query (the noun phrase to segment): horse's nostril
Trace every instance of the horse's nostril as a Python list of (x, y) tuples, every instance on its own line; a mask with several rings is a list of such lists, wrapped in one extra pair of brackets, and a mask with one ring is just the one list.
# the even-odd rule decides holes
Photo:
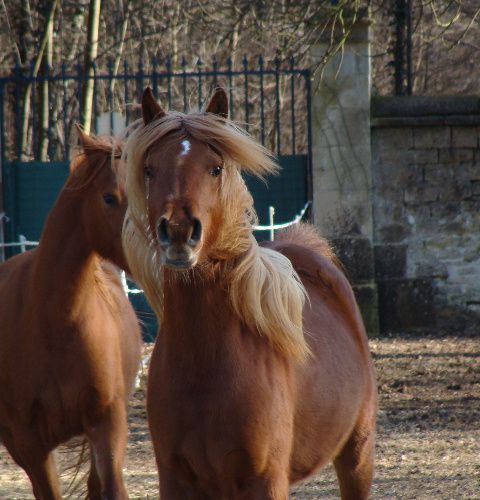
[(164, 217), (162, 217), (157, 227), (157, 235), (158, 239), (161, 244), (170, 244), (170, 238), (168, 234), (168, 220)]
[(193, 222), (193, 228), (190, 240), (193, 244), (197, 244), (200, 241), (202, 233), (202, 226), (201, 221), (194, 217)]

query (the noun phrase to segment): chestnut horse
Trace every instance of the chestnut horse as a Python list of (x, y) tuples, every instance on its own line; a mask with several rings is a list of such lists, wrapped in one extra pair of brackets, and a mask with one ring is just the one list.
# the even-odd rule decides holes
[(90, 499), (127, 499), (122, 476), (122, 469), (127, 438), (126, 407), (139, 364), (141, 343), (139, 327), (135, 314), (122, 288), (117, 269), (107, 259), (121, 268), (127, 268), (122, 249), (121, 233), (126, 207), (124, 184), (118, 175), (120, 150), (112, 161), (112, 144), (79, 133), (85, 151), (72, 162), (70, 175), (47, 219), (38, 247), (8, 260), (0, 266), (0, 437), (13, 458), (27, 473), (31, 481), (35, 498), (44, 500), (61, 499), (61, 494), (52, 450), (72, 437), (84, 434), (89, 442), (91, 453), (88, 493)]
[(241, 176), (241, 171), (262, 176), (277, 169), (268, 152), (228, 119), (228, 100), (225, 91), (218, 88), (204, 112), (189, 113), (165, 112), (146, 88), (142, 102), (143, 119), (126, 142), (128, 210), (124, 225), (124, 246), (131, 271), (143, 287), (162, 324), (151, 359), (148, 387), (147, 409), (160, 480), (161, 500), (240, 499), (287, 499), (290, 484), (303, 479), (333, 459), (343, 499), (360, 500), (368, 497), (372, 482), (376, 409), (376, 384), (364, 326), (353, 293), (330, 248), (311, 226), (301, 225), (280, 235), (279, 241), (259, 246), (252, 235), (253, 201)]

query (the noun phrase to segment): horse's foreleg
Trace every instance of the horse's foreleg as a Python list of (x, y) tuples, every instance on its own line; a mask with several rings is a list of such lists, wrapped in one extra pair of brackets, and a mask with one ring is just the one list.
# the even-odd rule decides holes
[(234, 496), (235, 500), (287, 500), (289, 495), (289, 481), (286, 473), (282, 471), (277, 474), (266, 477), (259, 477), (251, 480)]
[[(231, 490), (224, 497), (233, 500), (287, 500), (289, 491), (289, 483), (286, 471), (282, 471), (277, 474), (270, 473), (266, 476), (251, 476), (246, 478), (242, 477), (237, 481), (233, 481)], [(220, 495), (212, 496), (200, 490), (194, 474), (179, 474), (178, 470), (174, 472), (172, 470), (164, 468), (161, 464), (157, 463), (159, 473), (160, 487), (160, 500), (217, 500)]]
[(95, 463), (95, 459), (94, 454), (92, 450), (90, 450), (90, 468), (87, 485), (88, 493), (88, 500), (102, 500), (102, 487), (99, 475), (98, 475)]
[(368, 424), (357, 425), (341, 451), (334, 461), (335, 468), (339, 482), (342, 500), (364, 500), (368, 499), (373, 479), (374, 461), (374, 444), (375, 438), (374, 421)]
[(163, 470), (159, 466), (160, 492), (160, 500), (209, 500), (209, 497), (199, 491), (192, 485), (190, 485), (184, 481), (180, 481), (171, 473)]
[(57, 472), (54, 459), (52, 452), (46, 451), (35, 434), (30, 429), (17, 430), (12, 434), (4, 435), (3, 438), (5, 446), (17, 464), (25, 470), (31, 482), (34, 495), (37, 500), (61, 500), (61, 496)]
[(124, 461), (127, 437), (127, 420), (125, 404), (123, 400), (118, 400), (106, 411), (101, 422), (88, 430), (87, 434), (91, 448), (92, 463), (88, 482), (89, 498), (94, 499), (100, 498), (104, 500), (122, 500), (129, 499), (124, 485), (122, 471)]

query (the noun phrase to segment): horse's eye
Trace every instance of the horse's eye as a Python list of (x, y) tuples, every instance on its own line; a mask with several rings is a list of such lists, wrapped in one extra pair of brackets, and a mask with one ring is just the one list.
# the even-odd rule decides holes
[(154, 175), (153, 170), (151, 167), (145, 166), (144, 169), (144, 176), (149, 179), (153, 178)]
[(118, 204), (118, 200), (116, 196), (115, 195), (110, 193), (107, 193), (103, 195), (104, 202), (108, 205), (110, 206), (114, 206)]
[(217, 177), (222, 173), (223, 169), (223, 165), (219, 165), (215, 167), (210, 171), (210, 173), (213, 177)]

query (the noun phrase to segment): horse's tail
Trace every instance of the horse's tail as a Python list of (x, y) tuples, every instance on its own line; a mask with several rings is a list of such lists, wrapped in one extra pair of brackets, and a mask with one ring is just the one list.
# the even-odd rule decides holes
[(65, 454), (68, 458), (68, 462), (62, 469), (61, 474), (68, 485), (65, 490), (65, 498), (71, 499), (86, 498), (87, 492), (87, 480), (89, 472), (90, 456), (90, 451), (88, 441), (84, 436), (80, 438), (74, 438), (59, 448), (58, 453), (61, 455)]
[(336, 255), (330, 243), (323, 237), (320, 234), (316, 227), (311, 224), (305, 223), (298, 223), (279, 231), (275, 235), (275, 240), (278, 241), (288, 242), (309, 248), (321, 255), (329, 260), (347, 276), (346, 270), (342, 263)]

